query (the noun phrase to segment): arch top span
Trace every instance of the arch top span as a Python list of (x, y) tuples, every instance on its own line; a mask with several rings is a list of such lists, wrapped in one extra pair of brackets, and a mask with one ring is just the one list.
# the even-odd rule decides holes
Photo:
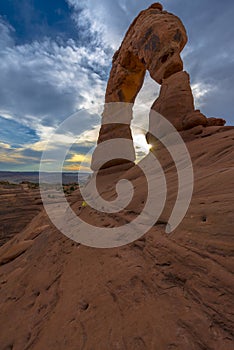
[[(133, 105), (138, 94), (143, 84), (146, 71), (148, 71), (152, 79), (161, 85), (160, 95), (154, 103), (151, 109), (161, 114), (175, 127), (177, 131), (183, 131), (199, 126), (204, 127), (214, 125), (225, 125), (224, 119), (210, 118), (206, 118), (199, 110), (195, 110), (193, 97), (188, 73), (183, 71), (183, 63), (180, 54), (187, 42), (187, 36), (185, 27), (178, 17), (164, 10), (160, 3), (154, 3), (148, 9), (141, 11), (131, 24), (125, 36), (119, 49), (113, 56), (112, 67), (107, 86), (105, 97), (105, 107), (103, 112), (102, 125), (99, 133), (98, 144), (114, 138), (124, 138), (132, 141), (132, 136), (130, 127), (132, 116), (132, 108), (126, 107), (127, 119), (128, 123), (121, 123), (121, 117), (118, 123), (118, 112), (114, 116), (110, 116), (110, 110), (107, 106), (107, 104), (120, 102)], [(150, 132), (158, 127), (152, 113), (150, 113), (150, 128), (146, 138), (153, 145), (154, 141)], [(135, 157), (135, 151), (132, 143), (126, 151), (127, 157), (134, 165)], [(96, 161), (98, 152), (94, 152), (92, 159), (92, 170), (98, 170)], [(116, 164), (124, 164), (125, 160), (117, 160), (105, 166), (109, 167)], [(112, 123), (106, 123), (105, 120), (112, 120)], [(113, 117), (117, 118), (113, 124)]]

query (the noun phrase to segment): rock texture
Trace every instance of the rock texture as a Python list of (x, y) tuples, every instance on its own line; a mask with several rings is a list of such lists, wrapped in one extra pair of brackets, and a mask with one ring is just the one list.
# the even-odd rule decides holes
[[(1, 326), (0, 339), (1, 349), (30, 350), (52, 349), (61, 350), (93, 349), (160, 350), (170, 349), (187, 350), (233, 350), (233, 280), (234, 258), (233, 232), (234, 220), (233, 216), (234, 200), (233, 192), (234, 180), (234, 127), (207, 127), (187, 143), (193, 161), (195, 176), (195, 185), (192, 203), (184, 220), (175, 232), (165, 235), (165, 225), (176, 195), (176, 174), (173, 163), (167, 156), (164, 149), (160, 151), (159, 157), (165, 170), (168, 186), (168, 196), (165, 210), (159, 221), (144, 237), (124, 247), (112, 249), (93, 249), (74, 243), (57, 231), (43, 211), (37, 215), (29, 225), (17, 236), (0, 248), (0, 259), (4, 260), (0, 270), (0, 322)], [(91, 224), (103, 227), (114, 227), (132, 220), (140, 211), (145, 198), (146, 188), (144, 179), (136, 165), (126, 172), (113, 173), (109, 169), (99, 179), (103, 195), (107, 199), (112, 200), (116, 189), (110, 186), (116, 180), (122, 177), (130, 179), (138, 195), (128, 208), (121, 215), (96, 212), (89, 207), (81, 208), (82, 198), (79, 192), (74, 192), (71, 198), (73, 203), (72, 208)]]
[(184, 71), (172, 74), (169, 78), (163, 80), (159, 96), (156, 100), (152, 106), (152, 110), (156, 111), (162, 115), (179, 131), (191, 129), (199, 125), (206, 127), (207, 126), (222, 126), (226, 124), (225, 120), (218, 118), (206, 118), (199, 110), (195, 110), (194, 104), (194, 100), (190, 84), (190, 78), (188, 73)]
[[(194, 169), (194, 192), (190, 207), (179, 227), (172, 234), (166, 234), (165, 229), (177, 196), (178, 179), (175, 164), (165, 148), (152, 147), (165, 172), (168, 193), (164, 210), (155, 225), (140, 239), (123, 247), (112, 249), (93, 249), (74, 242), (64, 236), (54, 227), (43, 209), (19, 233), (0, 248), (0, 322), (1, 326), (0, 339), (1, 350), (39, 350), (43, 349), (70, 350), (145, 350), (233, 350), (233, 327), (234, 321), (233, 294), (234, 246), (233, 242), (234, 176), (234, 127), (225, 127), (222, 120), (208, 119), (194, 109), (188, 75), (176, 71), (182, 69), (179, 53), (185, 42), (186, 37), (182, 25), (176, 17), (163, 11), (160, 4), (154, 4), (137, 18), (126, 35), (126, 39), (138, 43), (138, 28), (153, 28), (142, 36), (144, 52), (148, 49), (139, 66), (139, 57), (133, 55), (133, 45), (129, 56), (122, 56), (123, 49), (114, 58), (113, 70), (120, 70), (120, 81), (114, 73), (113, 78), (120, 90), (108, 88), (107, 99), (131, 100), (142, 82), (143, 71), (152, 67), (155, 47), (168, 37), (168, 29), (173, 37), (173, 45), (177, 48), (175, 61), (169, 58), (167, 50), (156, 52), (156, 56), (172, 63), (159, 62), (153, 77), (164, 84), (159, 98), (154, 107), (162, 110), (181, 132), (191, 156)], [(130, 168), (120, 163), (115, 173), (112, 168), (105, 169), (98, 175), (98, 190), (105, 199), (111, 201), (116, 197), (116, 182), (122, 179), (130, 180), (134, 189), (134, 195), (130, 204), (121, 213), (109, 214), (96, 211), (88, 206), (82, 206), (83, 199), (78, 189), (69, 198), (72, 208), (81, 218), (96, 227), (116, 227), (130, 222), (138, 216), (145, 204), (147, 192), (147, 182), (137, 164)], [(99, 134), (101, 143), (113, 134), (131, 138), (130, 130), (115, 124), (116, 128), (108, 126)], [(103, 119), (114, 117), (111, 110), (105, 107)], [(131, 118), (130, 111), (127, 107), (125, 118)], [(181, 104), (180, 95), (187, 104)], [(171, 37), (167, 44), (171, 47)], [(179, 27), (181, 32), (173, 31)], [(163, 30), (156, 26), (156, 21)], [(175, 91), (170, 87), (174, 85)]]
[(133, 103), (139, 91), (142, 86), (146, 70), (148, 70), (152, 78), (160, 84), (162, 83), (162, 80), (183, 69), (183, 63), (181, 59), (180, 54), (187, 41), (186, 31), (180, 19), (174, 15), (161, 10), (161, 5), (156, 4), (141, 12), (133, 22), (128, 30), (120, 48), (114, 55), (112, 67), (106, 93), (106, 102), (128, 102)]
[(22, 231), (23, 228), (28, 225), (31, 220), (41, 211), (42, 206), (42, 202), (40, 197), (39, 188), (30, 189), (27, 185), (18, 185), (8, 184), (3, 182), (0, 186), (0, 246), (5, 243), (15, 235)]
[[(151, 5), (147, 10), (142, 11), (133, 22), (128, 30), (120, 48), (114, 55), (112, 66), (106, 92), (105, 103), (119, 102), (134, 103), (135, 99), (143, 84), (146, 70), (148, 70), (152, 78), (156, 81), (161, 84), (163, 79), (183, 69), (183, 63), (180, 57), (180, 53), (187, 41), (186, 31), (180, 19), (172, 14), (162, 10), (162, 5), (158, 3)], [(98, 143), (117, 137), (123, 137), (132, 140), (130, 125), (131, 121), (131, 110), (125, 124), (116, 124), (110, 123), (101, 126)], [(128, 151), (128, 156), (132, 162), (135, 160), (135, 153), (132, 145)], [(105, 107), (103, 114), (103, 124), (108, 116), (108, 112)], [(96, 165), (95, 158), (99, 157), (94, 153), (92, 167), (96, 171)]]
[(189, 76), (187, 72), (182, 71), (172, 75), (172, 76), (167, 79), (163, 80), (162, 86), (160, 92), (159, 98), (153, 103), (152, 109), (162, 115), (173, 124), (175, 128), (179, 131), (185, 130), (191, 128), (195, 126), (200, 125), (207, 126), (207, 121), (206, 117), (197, 111), (195, 111), (194, 104), (194, 100), (191, 89)]
[[(185, 28), (179, 18), (174, 15), (164, 11), (161, 4), (155, 3), (146, 10), (142, 11), (130, 26), (120, 47), (113, 57), (112, 67), (106, 90), (105, 103), (106, 103), (103, 114), (102, 124), (99, 135), (98, 144), (114, 138), (124, 138), (132, 140), (130, 125), (133, 111), (129, 110), (129, 114), (124, 123), (118, 122), (118, 114), (113, 122), (108, 122), (108, 118), (114, 120), (107, 104), (122, 102), (134, 104), (137, 95), (143, 84), (146, 70), (148, 70), (152, 79), (162, 85), (159, 98), (153, 104), (152, 109), (162, 115), (171, 122), (178, 131), (183, 131), (199, 126), (223, 126), (226, 120), (214, 118), (206, 118), (199, 110), (195, 110), (193, 97), (188, 73), (183, 71), (183, 63), (181, 59), (180, 54), (187, 41), (187, 36)], [(135, 151), (132, 143), (126, 150), (126, 155), (132, 164), (135, 160)], [(98, 170), (98, 160), (102, 157), (99, 151), (93, 153), (92, 170)], [(127, 161), (119, 158), (118, 160), (106, 163), (103, 168), (109, 167), (123, 163)], [(150, 130), (146, 137), (149, 143), (155, 143)]]

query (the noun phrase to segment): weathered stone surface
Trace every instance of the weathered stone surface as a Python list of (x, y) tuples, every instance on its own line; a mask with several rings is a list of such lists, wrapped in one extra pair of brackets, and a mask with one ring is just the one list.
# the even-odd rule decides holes
[[(119, 50), (115, 53), (106, 92), (105, 103), (116, 102), (121, 102), (134, 103), (136, 97), (143, 84), (146, 70), (148, 70), (152, 78), (156, 81), (161, 84), (162, 80), (183, 69), (183, 63), (181, 59), (180, 54), (187, 41), (186, 31), (180, 19), (174, 15), (164, 11), (161, 4), (157, 3), (151, 5), (148, 9), (141, 12), (133, 22), (128, 30)], [(117, 137), (122, 138), (132, 139), (130, 126), (131, 118), (126, 125), (102, 125), (99, 136), (98, 143)], [(127, 156), (131, 161), (135, 161), (135, 153), (132, 145), (130, 148)], [(97, 170), (95, 159), (96, 155), (94, 153), (92, 165), (93, 170)], [(104, 110), (103, 120), (107, 114)]]
[(185, 29), (179, 18), (165, 11), (161, 11), (159, 4), (155, 4), (148, 9), (141, 12), (131, 25), (126, 35), (120, 48), (115, 54), (113, 58), (113, 64), (106, 92), (106, 102), (115, 102), (119, 101), (126, 102), (134, 102), (137, 94), (142, 86), (146, 69), (150, 72), (151, 77), (161, 85), (162, 79), (168, 77), (174, 73), (183, 69), (183, 63), (180, 57), (180, 53), (187, 42), (187, 37)]
[(215, 118), (211, 117), (213, 118), (207, 118), (207, 126), (223, 126), (227, 123), (226, 122), (224, 119), (220, 118)]
[(179, 72), (164, 80), (163, 81), (159, 96), (153, 104), (152, 109), (164, 116), (168, 120), (174, 125), (177, 130), (184, 130), (183, 120), (186, 116), (194, 112), (194, 101), (190, 85), (189, 74), (183, 71), (184, 72)]
[(1, 221), (0, 230), (0, 246), (5, 243), (14, 236), (21, 232), (24, 227), (31, 221), (33, 217), (41, 211), (42, 205), (39, 188), (34, 188), (30, 189), (25, 185), (8, 184), (4, 185), (2, 184), (0, 187), (0, 223)]
[[(134, 165), (135, 157), (135, 151), (132, 139), (130, 125), (132, 118), (132, 104), (124, 103), (109, 103), (105, 105), (102, 120), (102, 124), (99, 135), (98, 144), (93, 154), (92, 161), (92, 169), (94, 170), (103, 169), (118, 165), (127, 163), (131, 166)], [(117, 146), (118, 154), (123, 154), (124, 158), (117, 156), (113, 156), (116, 150), (113, 141), (111, 144), (106, 142), (112, 139), (124, 139), (128, 140), (128, 145), (127, 145), (120, 141)], [(110, 155), (110, 161), (104, 161), (104, 156)]]
[[(0, 339), (1, 349), (60, 350), (120, 349), (135, 350), (143, 349), (156, 350), (172, 349), (187, 350), (194, 349), (233, 350), (233, 256), (234, 196), (231, 190), (234, 186), (234, 151), (233, 147), (234, 127), (203, 127), (204, 131), (209, 131), (210, 136), (197, 138), (187, 144), (193, 162), (195, 178), (193, 199), (189, 210), (180, 226), (171, 234), (165, 234), (165, 225), (169, 217), (177, 195), (177, 178), (173, 163), (162, 150), (158, 156), (162, 161), (162, 166), (165, 171), (168, 190), (167, 202), (159, 222), (139, 240), (122, 247), (110, 249), (96, 249), (80, 245), (68, 239), (52, 225), (44, 211), (36, 217), (18, 237), (18, 242), (12, 240), (6, 244), (12, 247), (41, 231), (33, 240), (33, 245), (15, 259), (0, 266), (0, 322), (1, 326)], [(108, 214), (96, 211), (88, 206), (82, 209), (83, 220), (96, 227), (117, 227), (135, 219), (144, 205), (147, 193), (144, 177), (136, 166), (121, 176), (130, 181), (135, 189), (135, 199), (124, 213)], [(112, 201), (116, 194), (115, 186), (111, 186), (116, 178), (110, 168), (100, 179), (103, 198)], [(74, 203), (72, 209), (78, 214), (84, 198), (77, 192), (72, 195)], [(50, 226), (43, 230), (43, 225)]]
[(33, 242), (33, 240), (29, 240), (25, 241), (22, 241), (14, 245), (1, 256), (0, 257), (0, 265), (2, 265), (14, 260), (15, 259), (22, 254), (29, 248), (32, 246)]
[[(173, 74), (173, 75), (168, 78), (163, 80), (159, 96), (156, 100), (152, 106), (152, 110), (156, 111), (166, 118), (178, 131), (182, 131), (186, 130), (191, 129), (200, 125), (204, 127), (209, 126), (222, 126), (225, 124), (225, 120), (216, 118), (208, 118), (198, 110), (195, 110), (194, 104), (194, 100), (190, 84), (190, 78), (188, 73), (184, 71)], [(153, 123), (151, 119), (151, 124)]]
[[(152, 106), (152, 110), (158, 112), (164, 117), (180, 132), (200, 126), (204, 127), (209, 126), (223, 126), (226, 122), (222, 119), (210, 118), (206, 118), (199, 110), (195, 110), (194, 104), (194, 100), (191, 88), (189, 74), (183, 70), (183, 63), (181, 59), (180, 54), (187, 41), (186, 31), (180, 19), (174, 15), (164, 11), (161, 4), (155, 3), (145, 10), (141, 12), (131, 25), (125, 36), (119, 50), (115, 53), (106, 92), (102, 124), (99, 135), (98, 144), (111, 139), (120, 138), (124, 138), (132, 140), (131, 127), (132, 111), (128, 110), (129, 115), (123, 124), (120, 120), (120, 113), (112, 115), (112, 111), (108, 108), (108, 104), (122, 102), (133, 105), (137, 95), (143, 84), (146, 70), (148, 70), (152, 78), (157, 82), (162, 85), (160, 94)], [(152, 136), (153, 132), (157, 126), (153, 120), (154, 113), (150, 113), (150, 127), (147, 136), (148, 142), (155, 144)], [(132, 165), (135, 160), (135, 152), (132, 142), (126, 150), (126, 157)], [(92, 170), (99, 170), (98, 166), (101, 156), (100, 152), (95, 151), (93, 155), (92, 164)], [(105, 164), (103, 168), (113, 166), (121, 163), (121, 159), (117, 159)], [(127, 160), (122, 160), (123, 164)], [(112, 121), (107, 122), (108, 119)]]
[(180, 54), (187, 41), (186, 31), (180, 19), (174, 15), (162, 10), (161, 4), (154, 4), (146, 10), (142, 11), (139, 15), (133, 22), (128, 30), (120, 48), (115, 54), (113, 58), (113, 64), (108, 83), (106, 94), (106, 102), (129, 102), (133, 103), (143, 83), (145, 71), (148, 70), (152, 78), (156, 81), (161, 84), (163, 79), (183, 69), (183, 65)]
[(183, 126), (183, 130), (186, 130), (191, 129), (200, 125), (203, 126), (207, 126), (207, 118), (198, 110), (194, 110), (194, 111), (188, 114), (184, 117), (182, 122)]

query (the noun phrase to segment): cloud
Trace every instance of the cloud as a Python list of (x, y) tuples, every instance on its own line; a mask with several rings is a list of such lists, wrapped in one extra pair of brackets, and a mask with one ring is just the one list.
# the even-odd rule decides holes
[[(79, 46), (74, 40), (70, 39), (65, 42), (58, 39), (57, 41), (44, 37), (39, 41), (18, 45), (13, 40), (14, 29), (0, 17), (0, 49), (1, 53), (0, 68), (0, 87), (1, 91), (0, 100), (0, 120), (1, 124), (0, 135), (0, 140), (18, 149), (17, 159), (13, 154), (4, 156), (4, 160), (12, 163), (14, 158), (19, 163), (18, 159), (24, 157), (27, 164), (28, 153), (41, 152), (51, 134), (61, 122), (74, 112), (83, 108), (96, 112), (104, 99), (106, 81), (104, 77), (110, 63), (108, 53), (105, 48), (98, 46), (94, 48), (87, 45)], [(97, 115), (86, 113), (85, 119), (80, 119), (76, 127), (77, 136), (101, 122)], [(64, 129), (64, 134), (57, 137), (58, 145), (66, 141), (69, 136)], [(20, 159), (20, 164), (24, 163)]]
[(72, 165), (68, 164), (70, 165), (66, 165), (63, 167), (63, 171), (73, 172), (77, 172), (77, 171), (90, 173), (91, 171), (90, 172), (90, 167), (81, 166), (76, 164), (70, 164)]
[(0, 71), (1, 77), (0, 86), (2, 92), (0, 96), (0, 113), (8, 113), (16, 120), (31, 126), (37, 127), (38, 117), (40, 123), (48, 126), (52, 126), (61, 121), (70, 114), (81, 108), (92, 108), (95, 103), (102, 102), (105, 89), (105, 81), (95, 72), (90, 67), (95, 66), (96, 62), (100, 61), (100, 67), (107, 65), (107, 60), (104, 52), (99, 48), (89, 53), (89, 50), (83, 47), (77, 47), (73, 41), (69, 41), (65, 47), (59, 45), (49, 39), (42, 42), (34, 42), (30, 45), (8, 47), (2, 51), (2, 57), (0, 63)]
[(195, 101), (195, 108), (201, 108), (206, 104), (206, 100), (207, 96), (215, 90), (215, 87), (210, 84), (206, 84), (201, 82), (202, 83), (196, 83), (191, 85), (192, 90)]
[(14, 41), (12, 37), (12, 35), (14, 31), (14, 29), (10, 24), (3, 20), (3, 19), (0, 15), (0, 53), (7, 45), (7, 47), (11, 47), (14, 45)]
[[(72, 163), (81, 163), (86, 160), (87, 157), (85, 155), (79, 154), (73, 154), (71, 158), (70, 158), (65, 161)], [(89, 160), (91, 160), (91, 157), (89, 157)]]
[(0, 145), (0, 160), (1, 168), (5, 166), (3, 165), (10, 164), (19, 164), (23, 165), (27, 163), (27, 162), (32, 163), (38, 163), (38, 157), (35, 157), (35, 154), (28, 154), (26, 157), (23, 151), (25, 150), (21, 149), (13, 148), (9, 145), (1, 142)]
[[(189, 3), (184, 0), (165, 0), (161, 1), (165, 9), (177, 15), (181, 18), (188, 32), (189, 41), (182, 55), (184, 59), (184, 66), (191, 76), (191, 81), (194, 86), (199, 86), (199, 95), (195, 93), (195, 101), (197, 108), (202, 108), (204, 113), (208, 116), (224, 116), (229, 122), (233, 121), (232, 106), (232, 90), (234, 75), (234, 47), (233, 43), (234, 31), (234, 26), (232, 25), (234, 10), (234, 2), (231, 0), (226, 0), (225, 5), (216, 0), (199, 0)], [(91, 23), (91, 29), (93, 33), (98, 33), (98, 37), (105, 43), (114, 49), (118, 48), (125, 33), (128, 27), (134, 18), (139, 12), (151, 5), (152, 1), (145, 0), (138, 2), (134, 1), (118, 0), (114, 2), (109, 0), (99, 0), (101, 1), (89, 0), (84, 1), (76, 0), (66, 0), (70, 5), (79, 12), (73, 14), (78, 25), (85, 21)], [(212, 88), (207, 89), (208, 86), (212, 86)]]
[[(1, 152), (5, 152), (5, 159), (16, 159), (19, 163), (24, 161), (27, 167), (37, 161), (49, 137), (66, 117), (79, 110), (87, 109), (91, 112), (80, 119), (74, 132), (79, 138), (79, 144), (73, 147), (90, 147), (95, 145), (98, 136), (100, 117), (96, 116), (104, 101), (105, 90), (114, 50), (118, 48), (128, 27), (139, 11), (148, 7), (153, 1), (118, 0), (114, 1), (106, 0), (66, 0), (70, 8), (69, 12), (58, 4), (57, 15), (64, 13), (64, 36), (57, 26), (56, 33), (49, 30), (47, 19), (44, 28), (40, 25), (36, 35), (19, 39), (19, 34), (13, 23), (7, 21), (8, 17), (0, 18), (0, 90), (0, 120), (1, 124), (0, 141), (11, 148), (1, 147)], [(234, 74), (234, 47), (233, 43), (234, 29), (232, 23), (234, 4), (232, 0), (225, 0), (225, 6), (217, 0), (199, 0), (189, 3), (184, 0), (162, 0), (164, 8), (180, 17), (188, 30), (189, 42), (183, 53), (185, 68), (190, 74), (196, 107), (208, 116), (220, 116), (231, 122), (233, 118), (232, 97)], [(147, 75), (144, 85), (136, 101), (134, 122), (147, 130), (149, 109), (159, 92), (159, 86)], [(57, 136), (58, 145), (69, 141), (70, 131), (65, 129), (63, 134)], [(41, 15), (42, 7), (37, 14), (34, 7), (29, 9), (39, 25), (38, 19)], [(26, 16), (21, 22), (28, 28), (32, 26), (31, 19)], [(23, 13), (19, 12), (19, 18)]]
[(64, 163), (63, 169), (67, 171), (79, 171), (77, 170), (91, 172), (91, 156), (92, 155), (88, 154), (70, 153)]
[(12, 147), (8, 144), (3, 142), (0, 142), (0, 149), (7, 149), (7, 150), (11, 148)]
[(234, 2), (231, 0), (226, 0), (224, 4), (217, 0), (199, 0), (189, 3), (189, 6), (185, 5), (185, 0), (180, 0), (176, 1), (166, 0), (165, 5), (171, 11), (177, 14), (181, 18), (184, 23), (188, 33), (189, 41), (183, 53), (184, 63), (185, 69), (190, 73), (192, 86), (199, 86), (199, 96), (195, 95), (195, 102), (197, 107), (201, 108), (202, 112), (208, 116), (220, 116), (227, 120), (229, 124), (234, 122), (232, 107), (232, 89), (234, 77), (234, 47), (233, 43), (234, 29), (232, 24), (234, 12)]

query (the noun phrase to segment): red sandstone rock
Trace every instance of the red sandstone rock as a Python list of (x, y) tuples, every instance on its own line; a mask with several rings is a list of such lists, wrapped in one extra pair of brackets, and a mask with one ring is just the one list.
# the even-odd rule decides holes
[(194, 101), (190, 85), (189, 75), (185, 72), (179, 72), (164, 80), (163, 81), (159, 96), (153, 104), (152, 109), (159, 113), (174, 125), (175, 128), (180, 131), (184, 129), (183, 120), (186, 116), (194, 112)]
[(120, 48), (115, 54), (113, 58), (113, 64), (108, 83), (106, 94), (106, 102), (131, 102), (133, 103), (143, 83), (145, 71), (148, 70), (152, 78), (156, 81), (161, 84), (163, 78), (166, 78), (175, 73), (183, 69), (183, 64), (180, 57), (180, 53), (187, 41), (186, 31), (180, 19), (174, 15), (161, 10), (162, 6), (158, 3), (153, 5), (146, 10), (142, 11), (133, 22), (128, 30)]
[(223, 126), (227, 123), (226, 122), (224, 119), (220, 118), (215, 118), (211, 117), (213, 118), (207, 118), (207, 126)]
[(198, 110), (194, 110), (194, 111), (186, 115), (182, 121), (183, 126), (183, 130), (191, 129), (200, 125), (203, 126), (207, 126), (207, 118)]
[[(181, 73), (177, 82), (169, 78), (168, 91), (164, 89), (155, 105), (166, 113), (169, 120), (182, 129), (181, 134), (193, 136), (187, 144), (194, 166), (194, 192), (190, 207), (182, 223), (171, 235), (165, 234), (165, 228), (177, 195), (177, 176), (173, 161), (165, 148), (154, 150), (165, 172), (168, 190), (166, 204), (158, 222), (140, 239), (123, 247), (111, 249), (95, 249), (83, 246), (64, 237), (51, 223), (45, 212), (39, 214), (14, 238), (0, 248), (0, 258), (3, 264), (0, 268), (0, 322), (1, 326), (0, 339), (1, 348), (18, 350), (25, 349), (39, 350), (44, 349), (68, 350), (79, 349), (130, 349), (178, 349), (183, 350), (194, 349), (233, 350), (233, 344), (233, 233), (233, 194), (231, 190), (234, 184), (233, 143), (234, 127), (223, 127), (224, 120), (207, 119), (198, 111), (194, 111), (187, 73)], [(136, 194), (124, 213), (106, 214), (85, 206), (81, 214), (83, 219), (96, 227), (115, 227), (132, 221), (141, 211), (146, 199), (147, 185), (137, 165), (126, 171), (126, 163), (114, 175), (112, 170), (106, 169), (98, 179), (103, 198), (112, 201), (116, 194), (115, 184), (117, 180), (123, 178), (131, 181)], [(74, 212), (79, 212), (83, 199), (77, 190), (72, 200)], [(111, 136), (111, 126), (106, 126), (100, 136), (100, 142)], [(116, 124), (116, 135), (130, 136), (129, 131)], [(162, 11), (160, 4), (150, 6), (150, 11)], [(183, 96), (187, 104), (181, 105), (175, 97)], [(107, 117), (110, 110), (105, 109), (103, 119)], [(161, 100), (164, 93), (168, 106)], [(173, 120), (173, 112), (180, 111)], [(173, 84), (178, 88), (172, 92)], [(183, 83), (187, 86), (183, 92)]]
[[(140, 239), (133, 243), (119, 248), (107, 249), (95, 249), (80, 245), (64, 237), (52, 224), (44, 212), (38, 215), (17, 237), (19, 243), (31, 236), (34, 243), (22, 254), (0, 267), (0, 322), (1, 326), (0, 339), (1, 349), (59, 350), (122, 349), (135, 350), (176, 349), (185, 350), (192, 349), (233, 350), (233, 344), (233, 249), (233, 231), (234, 219), (233, 215), (234, 157), (233, 145), (234, 127), (203, 127), (206, 137), (197, 138), (187, 144), (193, 162), (195, 177), (193, 200), (190, 207), (181, 225), (171, 234), (165, 234), (165, 226), (174, 204), (177, 193), (177, 177), (171, 159), (164, 154), (165, 150), (160, 150), (159, 157), (165, 170), (168, 192), (166, 207), (158, 223)], [(124, 215), (95, 212), (91, 207), (84, 208), (82, 214), (90, 224), (102, 227), (116, 227), (132, 220), (141, 210), (147, 190), (143, 177), (137, 166), (121, 175), (133, 183), (137, 196)], [(115, 186), (111, 187), (113, 174), (108, 168), (100, 180), (105, 198), (111, 201), (115, 193)], [(83, 200), (78, 192), (74, 197), (73, 211), (77, 212)], [(14, 239), (7, 243), (8, 247), (18, 245)], [(0, 256), (5, 248), (0, 248)]]
[(0, 265), (5, 264), (15, 259), (22, 254), (29, 248), (32, 246), (33, 242), (32, 240), (28, 240), (26, 241), (22, 241), (13, 245), (11, 248), (2, 254), (2, 257), (0, 254)]
[[(180, 53), (187, 41), (186, 31), (180, 19), (172, 14), (162, 10), (162, 5), (156, 2), (146, 10), (142, 11), (133, 22), (128, 30), (119, 50), (115, 53), (106, 92), (105, 103), (120, 102), (134, 103), (136, 97), (143, 84), (146, 70), (150, 72), (151, 77), (156, 81), (161, 84), (162, 80), (183, 69), (183, 64), (180, 57)], [(132, 139), (130, 126), (131, 116), (125, 125), (117, 124), (102, 125), (99, 136), (98, 143), (117, 137), (122, 138)], [(132, 145), (128, 151), (128, 158), (133, 162), (135, 159), (135, 153)], [(96, 152), (93, 156), (92, 169), (97, 170), (98, 161), (95, 160)], [(103, 120), (108, 116), (104, 109)]]
[[(181, 131), (191, 129), (198, 126), (221, 126), (225, 124), (225, 120), (221, 119), (213, 118), (208, 118), (199, 111), (201, 110), (195, 110), (194, 105), (194, 100), (190, 84), (190, 79), (188, 73), (183, 71), (184, 72), (179, 72), (172, 75), (168, 78), (163, 80), (159, 96), (153, 104), (152, 109), (160, 114), (173, 124), (177, 131)], [(152, 119), (150, 123), (153, 123)]]
[[(159, 96), (153, 104), (152, 109), (160, 114), (173, 124), (177, 131), (184, 131), (200, 126), (221, 126), (225, 124), (224, 119), (207, 118), (199, 111), (194, 109), (194, 101), (188, 73), (182, 71), (183, 65), (180, 54), (187, 41), (187, 37), (185, 29), (180, 19), (172, 14), (162, 11), (162, 5), (156, 2), (146, 10), (142, 11), (133, 22), (127, 32), (119, 50), (115, 53), (106, 92), (104, 113), (103, 113), (102, 124), (99, 135), (98, 144), (108, 140), (120, 138), (132, 140), (130, 125), (132, 117), (132, 109), (128, 107), (128, 104), (133, 104), (138, 93), (142, 86), (146, 70), (148, 70), (152, 78), (162, 85)], [(104, 151), (96, 149), (93, 155), (92, 162), (92, 169), (97, 171)], [(125, 119), (121, 118), (122, 106), (119, 107), (119, 111), (114, 111), (107, 106), (113, 103), (117, 104), (119, 102), (125, 102), (127, 106), (126, 108)], [(126, 149), (126, 157), (132, 165), (135, 160), (135, 153), (132, 141)], [(155, 142), (152, 137), (152, 129), (157, 128), (153, 120), (153, 113), (150, 113), (150, 129), (147, 135), (147, 140), (154, 144)], [(127, 162), (120, 158), (104, 164), (102, 168), (106, 168)], [(110, 151), (108, 145), (105, 153)]]

